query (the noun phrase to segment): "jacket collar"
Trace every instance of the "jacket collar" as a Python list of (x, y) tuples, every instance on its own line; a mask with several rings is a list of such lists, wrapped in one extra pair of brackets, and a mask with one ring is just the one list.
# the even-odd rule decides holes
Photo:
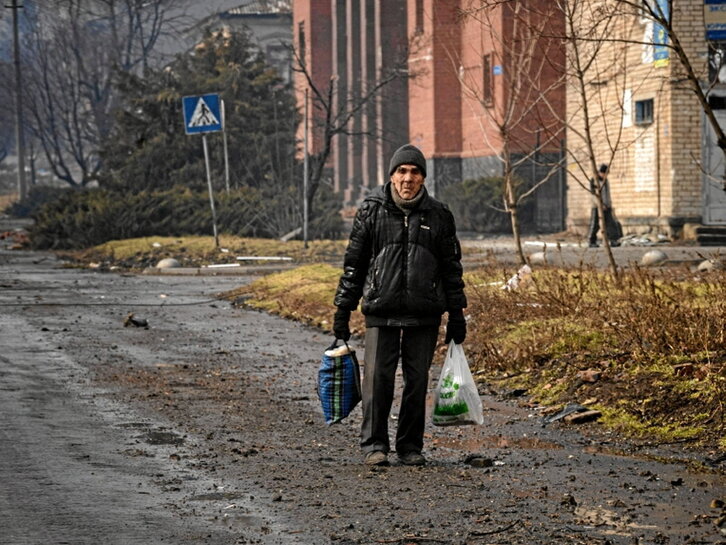
[[(378, 186), (369, 193), (365, 200), (373, 200), (381, 203), (388, 208), (395, 209), (402, 213), (403, 213), (396, 205), (391, 196), (391, 183), (390, 181), (381, 186)], [(425, 186), (422, 186), (421, 189), (424, 193), (421, 200), (415, 210), (423, 210), (431, 208), (432, 203), (431, 198), (428, 193)]]

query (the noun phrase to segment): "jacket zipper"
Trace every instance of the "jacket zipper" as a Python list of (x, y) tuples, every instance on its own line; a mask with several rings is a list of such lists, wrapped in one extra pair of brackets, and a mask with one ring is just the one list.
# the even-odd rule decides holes
[(404, 218), (403, 259), (402, 269), (403, 271), (403, 291), (404, 295), (407, 291), (408, 277), (407, 265), (408, 259), (408, 215), (404, 214)]

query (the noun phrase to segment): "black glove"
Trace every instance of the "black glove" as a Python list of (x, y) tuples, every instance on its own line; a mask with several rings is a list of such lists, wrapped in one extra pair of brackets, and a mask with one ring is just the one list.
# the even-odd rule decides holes
[(466, 337), (466, 323), (462, 309), (456, 309), (449, 312), (448, 320), (446, 328), (445, 344), (449, 344), (452, 339), (457, 344), (462, 344)]
[(336, 338), (347, 342), (351, 338), (351, 333), (349, 327), (349, 323), (351, 312), (347, 310), (339, 309), (335, 313), (333, 323), (333, 331)]

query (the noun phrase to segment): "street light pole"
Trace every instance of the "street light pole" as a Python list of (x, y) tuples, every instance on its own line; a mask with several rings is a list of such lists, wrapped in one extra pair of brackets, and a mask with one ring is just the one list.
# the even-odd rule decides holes
[(18, 0), (11, 0), (11, 5), (9, 6), (13, 13), (14, 60), (15, 76), (16, 112), (16, 148), (18, 160), (18, 188), (19, 200), (23, 200), (27, 195), (27, 187), (25, 177), (25, 152), (24, 129), (22, 98), (22, 88), (20, 58), (19, 33), (18, 26), (18, 10), (23, 7), (18, 5)]

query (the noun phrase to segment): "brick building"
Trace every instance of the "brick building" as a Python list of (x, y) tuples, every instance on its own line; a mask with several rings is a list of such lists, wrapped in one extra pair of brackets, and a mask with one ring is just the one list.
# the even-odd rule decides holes
[[(711, 225), (726, 224), (726, 195), (718, 181), (723, 173), (723, 158), (696, 96), (688, 86), (683, 67), (672, 50), (667, 47), (667, 36), (661, 26), (632, 9), (619, 11), (608, 24), (607, 37), (618, 40), (604, 42), (586, 78), (597, 163), (611, 163), (610, 183), (613, 207), (626, 233), (660, 233), (672, 236), (689, 235), (689, 225)], [(582, 187), (592, 171), (584, 159), (584, 143), (580, 135), (584, 126), (583, 105), (576, 81), (568, 83), (568, 117), (576, 121), (567, 133), (567, 147), (573, 154), (568, 167), (568, 228), (583, 232), (589, 220), (591, 201), (589, 193)], [(708, 15), (709, 4), (718, 5), (718, 1), (674, 0), (672, 18), (674, 28), (704, 88), (709, 86), (708, 58), (715, 59), (706, 37), (706, 24), (712, 15)], [(726, 86), (718, 83), (709, 90), (709, 99), (722, 126), (726, 124)], [(668, 10), (667, 0), (655, 0), (654, 4)], [(591, 38), (598, 30), (583, 28), (584, 34)]]
[[(472, 9), (470, 0), (293, 0), (294, 39), (315, 87), (326, 90), (331, 79), (336, 83), (337, 106), (346, 96), (354, 102), (379, 81), (398, 68), (397, 60), (408, 51), (404, 74), (383, 87), (379, 97), (354, 112), (348, 134), (335, 137), (329, 164), (336, 190), (342, 191), (347, 205), (355, 205), (368, 188), (388, 180), (387, 163), (393, 149), (409, 141), (421, 148), (429, 161), (427, 187), (433, 192), (457, 180), (502, 175), (505, 156), (523, 160), (513, 166), (529, 185), (546, 176), (546, 164), (556, 162), (562, 152), (565, 100), (563, 76), (564, 49), (562, 40), (528, 36), (520, 16), (509, 5), (485, 12)], [(534, 194), (529, 216), (530, 230), (558, 231), (564, 227), (565, 212), (564, 177), (555, 175)], [(563, 20), (547, 10), (548, 0), (532, 0), (527, 4), (538, 7), (539, 21), (563, 36)], [(323, 145), (319, 119), (323, 112), (311, 109), (310, 137), (313, 154)], [(305, 80), (299, 77), (296, 86), (301, 105)], [(530, 50), (532, 59), (523, 66), (523, 51)]]

